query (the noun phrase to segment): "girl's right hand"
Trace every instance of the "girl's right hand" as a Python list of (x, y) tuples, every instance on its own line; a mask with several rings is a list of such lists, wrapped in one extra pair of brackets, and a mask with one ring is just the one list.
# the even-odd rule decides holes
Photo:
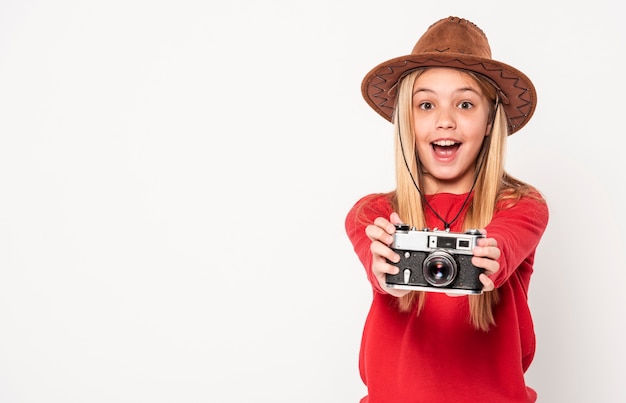
[(373, 224), (367, 226), (365, 231), (367, 236), (372, 242), (370, 246), (370, 250), (372, 254), (372, 271), (379, 283), (381, 288), (391, 295), (398, 297), (405, 295), (410, 291), (407, 290), (400, 290), (386, 287), (386, 274), (396, 275), (399, 271), (398, 268), (387, 262), (387, 260), (398, 263), (401, 257), (390, 248), (393, 241), (393, 235), (396, 229), (394, 224), (398, 224), (402, 223), (398, 214), (394, 212), (390, 216), (389, 220), (382, 217), (376, 218)]

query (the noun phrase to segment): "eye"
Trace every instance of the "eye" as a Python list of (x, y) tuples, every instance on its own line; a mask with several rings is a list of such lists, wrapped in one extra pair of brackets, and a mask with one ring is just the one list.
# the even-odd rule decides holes
[(461, 109), (470, 109), (474, 106), (473, 105), (471, 102), (467, 101), (463, 101), (457, 106)]
[(423, 110), (431, 110), (433, 107), (432, 103), (428, 102), (423, 102), (419, 104), (419, 108)]

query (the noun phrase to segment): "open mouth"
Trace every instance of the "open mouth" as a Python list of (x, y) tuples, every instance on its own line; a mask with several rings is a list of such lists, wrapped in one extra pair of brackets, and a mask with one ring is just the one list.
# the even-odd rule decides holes
[(440, 157), (450, 157), (458, 150), (461, 145), (462, 144), (451, 140), (441, 140), (430, 143), (436, 155)]

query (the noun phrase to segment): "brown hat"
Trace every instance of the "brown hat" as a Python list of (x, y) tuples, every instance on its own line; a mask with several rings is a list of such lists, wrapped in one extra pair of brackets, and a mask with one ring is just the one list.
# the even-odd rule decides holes
[(486, 77), (497, 87), (500, 100), (508, 118), (510, 135), (522, 128), (530, 119), (536, 107), (536, 92), (533, 84), (525, 74), (511, 66), (492, 59), (490, 47), (486, 36), (482, 30), (470, 21), (456, 17), (449, 17), (440, 20), (430, 26), (418, 41), (409, 55), (394, 58), (380, 64), (371, 70), (363, 80), (361, 89), (366, 102), (379, 114), (390, 121), (395, 107), (398, 82), (413, 70), (423, 67), (451, 67), (471, 71)]

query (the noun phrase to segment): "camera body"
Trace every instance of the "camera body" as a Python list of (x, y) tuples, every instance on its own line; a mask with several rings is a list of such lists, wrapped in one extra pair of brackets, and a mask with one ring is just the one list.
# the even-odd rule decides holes
[(477, 239), (485, 237), (477, 230), (469, 230), (463, 233), (427, 229), (421, 230), (410, 229), (407, 224), (396, 224), (396, 230), (391, 248), (401, 256), (399, 263), (388, 262), (399, 268), (399, 273), (395, 275), (386, 274), (386, 286), (390, 288), (440, 292), (452, 294), (481, 294), (483, 286), (479, 279), (479, 275), (485, 271), (471, 264), (472, 250), (477, 244)]

